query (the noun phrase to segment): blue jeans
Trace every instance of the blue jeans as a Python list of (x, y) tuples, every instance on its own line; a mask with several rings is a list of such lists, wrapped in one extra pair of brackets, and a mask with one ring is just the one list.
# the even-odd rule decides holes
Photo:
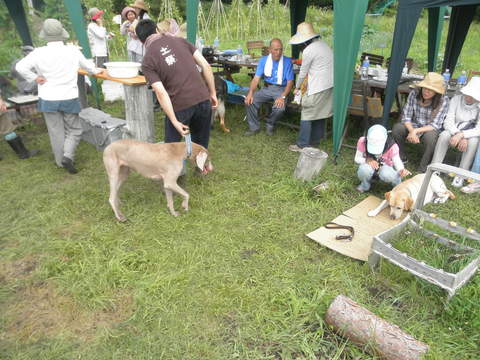
[(297, 141), (297, 145), (301, 148), (310, 146), (315, 147), (319, 147), (320, 139), (324, 138), (325, 130), (326, 119), (320, 119), (318, 120), (304, 120), (300, 121), (300, 129)]
[[(357, 172), (357, 175), (361, 183), (358, 187), (363, 191), (368, 191), (370, 188), (372, 179), (376, 171), (369, 165), (365, 163), (360, 165)], [(397, 171), (392, 167), (387, 165), (383, 165), (379, 167), (378, 173), (380, 180), (393, 185), (394, 186), (398, 185), (401, 181), (401, 178)]]
[(471, 168), (471, 171), (476, 173), (480, 173), (480, 145), (477, 150), (473, 164)]

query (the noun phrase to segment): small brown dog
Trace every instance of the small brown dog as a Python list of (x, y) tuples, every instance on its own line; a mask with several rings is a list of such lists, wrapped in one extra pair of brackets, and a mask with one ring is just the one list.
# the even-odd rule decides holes
[(217, 74), (215, 74), (214, 77), (215, 86), (216, 94), (218, 101), (218, 105), (216, 109), (212, 109), (211, 127), (213, 128), (215, 119), (219, 118), (221, 130), (225, 133), (231, 132), (225, 125), (225, 103), (227, 95), (227, 86), (225, 81)]
[(181, 173), (184, 159), (189, 159), (193, 163), (205, 174), (214, 169), (209, 158), (208, 152), (203, 146), (192, 143), (192, 155), (188, 157), (186, 144), (182, 142), (159, 144), (154, 144), (128, 139), (124, 139), (112, 143), (104, 150), (103, 159), (110, 185), (110, 191), (109, 202), (118, 220), (122, 222), (127, 220), (119, 208), (120, 203), (118, 193), (122, 184), (128, 177), (130, 170), (134, 170), (143, 176), (155, 180), (163, 180), (164, 189), (167, 201), (167, 206), (173, 216), (180, 215), (175, 210), (173, 204), (173, 192), (183, 196), (182, 208), (188, 212), (189, 194), (177, 184), (177, 179)]

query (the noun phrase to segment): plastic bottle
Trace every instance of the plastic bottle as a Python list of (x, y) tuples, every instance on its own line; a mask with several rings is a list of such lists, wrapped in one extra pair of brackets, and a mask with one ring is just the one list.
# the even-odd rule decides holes
[(404, 76), (408, 74), (408, 66), (406, 61), (405, 64), (402, 70), (402, 76)]
[(368, 74), (369, 64), (369, 60), (368, 56), (365, 56), (364, 60), (362, 64), (361, 71), (361, 79), (364, 80), (368, 80)]
[(466, 86), (467, 78), (466, 71), (462, 71), (461, 75), (457, 78), (457, 85), (458, 89), (461, 89), (465, 84)]
[(216, 51), (219, 47), (219, 41), (218, 37), (216, 37), (213, 43), (213, 47)]
[(451, 75), (449, 69), (446, 69), (444, 73), (443, 72), (443, 77), (447, 86), (448, 86), (448, 84), (450, 80)]
[(238, 44), (237, 49), (237, 54), (239, 55), (243, 55), (243, 50), (240, 44), (239, 46)]

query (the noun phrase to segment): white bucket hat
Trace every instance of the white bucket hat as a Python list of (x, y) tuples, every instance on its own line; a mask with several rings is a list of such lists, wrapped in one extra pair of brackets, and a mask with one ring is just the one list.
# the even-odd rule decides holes
[(373, 155), (378, 155), (382, 154), (384, 149), (387, 138), (387, 130), (381, 125), (374, 125), (367, 131), (367, 152)]
[(465, 95), (470, 96), (475, 99), (475, 100), (480, 102), (480, 77), (472, 77), (468, 84), (461, 89), (461, 92)]
[(305, 22), (301, 22), (297, 27), (297, 31), (295, 35), (290, 39), (289, 43), (293, 45), (301, 44), (316, 37), (321, 36), (313, 30), (313, 26), (309, 23)]
[(48, 42), (53, 41), (63, 41), (68, 39), (69, 35), (62, 25), (59, 20), (53, 19), (46, 19), (43, 24), (39, 36), (42, 39)]

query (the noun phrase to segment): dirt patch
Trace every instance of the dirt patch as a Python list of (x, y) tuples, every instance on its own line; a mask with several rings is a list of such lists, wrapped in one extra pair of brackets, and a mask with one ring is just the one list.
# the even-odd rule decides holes
[(5, 261), (0, 263), (0, 283), (8, 283), (16, 280), (20, 280), (30, 276), (33, 271), (37, 268), (39, 259), (37, 254), (37, 257), (29, 256), (24, 258), (9, 262)]
[(53, 338), (59, 335), (70, 335), (82, 341), (89, 341), (95, 336), (97, 329), (112, 328), (117, 324), (128, 319), (133, 312), (134, 306), (132, 296), (120, 293), (112, 302), (112, 308), (94, 311), (83, 308), (77, 304), (69, 296), (63, 295), (50, 283), (41, 283), (26, 287), (16, 293), (16, 297), (5, 306), (6, 323), (4, 328), (6, 332), (0, 336), (13, 341), (28, 342), (34, 342), (46, 338)]
[(251, 258), (253, 255), (258, 254), (258, 251), (255, 249), (246, 249), (241, 251), (240, 256), (243, 260)]

